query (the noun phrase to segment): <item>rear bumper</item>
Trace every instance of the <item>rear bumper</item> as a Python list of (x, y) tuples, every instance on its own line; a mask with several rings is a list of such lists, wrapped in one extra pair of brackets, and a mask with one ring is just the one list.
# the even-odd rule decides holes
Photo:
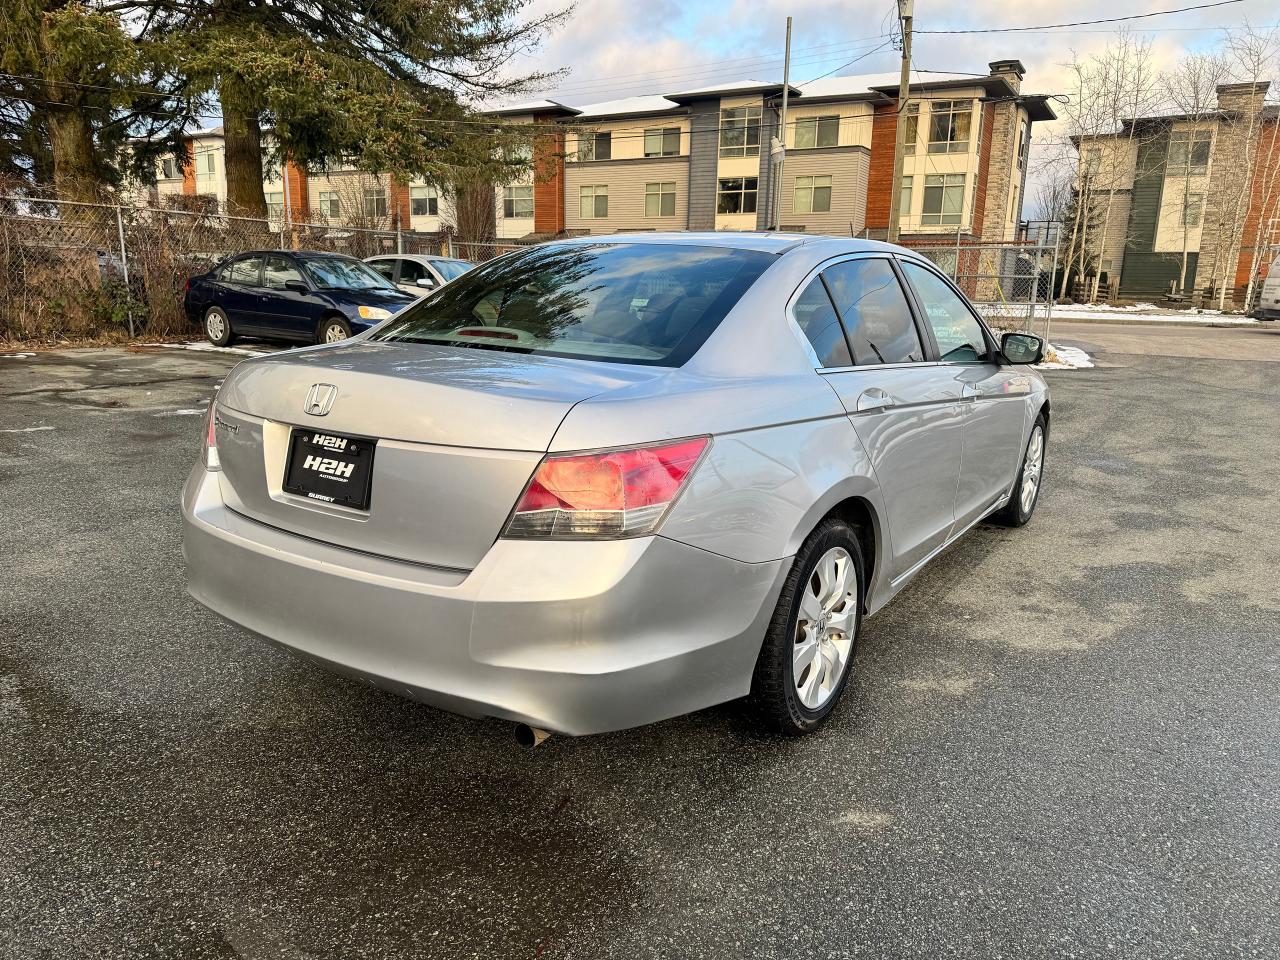
[(1280, 320), (1280, 308), (1262, 307), (1260, 306), (1255, 308), (1251, 316), (1256, 319), (1261, 320)]
[(744, 563), (660, 537), (601, 542), (498, 541), (472, 572), (448, 571), (393, 561), (332, 547), (246, 519), (224, 506), (215, 475), (196, 465), (183, 492), (184, 548), (190, 594), (214, 612), (264, 637), (385, 688), (463, 715), (499, 717), (569, 734), (591, 734), (646, 724), (744, 695), (789, 562)]

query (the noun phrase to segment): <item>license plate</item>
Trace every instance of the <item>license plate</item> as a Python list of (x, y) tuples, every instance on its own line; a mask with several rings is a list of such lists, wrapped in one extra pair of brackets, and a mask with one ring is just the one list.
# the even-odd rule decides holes
[(372, 469), (376, 440), (351, 437), (296, 428), (291, 433), (289, 454), (283, 488), (287, 492), (318, 501), (367, 511), (370, 502)]

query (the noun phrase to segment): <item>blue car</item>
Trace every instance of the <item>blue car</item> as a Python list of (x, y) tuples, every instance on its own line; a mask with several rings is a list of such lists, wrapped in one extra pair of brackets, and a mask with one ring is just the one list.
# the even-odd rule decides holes
[(307, 343), (337, 342), (389, 318), (416, 300), (359, 260), (345, 255), (307, 251), (255, 251), (233, 256), (205, 274), (189, 279), (183, 303), (189, 320), (200, 323), (209, 341), (223, 347), (240, 335)]

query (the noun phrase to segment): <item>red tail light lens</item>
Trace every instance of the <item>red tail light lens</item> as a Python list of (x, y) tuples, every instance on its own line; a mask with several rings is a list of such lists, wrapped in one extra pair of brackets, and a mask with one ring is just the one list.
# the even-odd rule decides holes
[(549, 456), (543, 460), (526, 489), (502, 536), (509, 538), (566, 539), (598, 539), (650, 535), (658, 526), (710, 444), (707, 436), (665, 444), (568, 456)]
[(216, 405), (214, 401), (210, 401), (206, 421), (204, 453), (204, 461), (207, 470), (219, 470), (221, 465), (216, 445)]

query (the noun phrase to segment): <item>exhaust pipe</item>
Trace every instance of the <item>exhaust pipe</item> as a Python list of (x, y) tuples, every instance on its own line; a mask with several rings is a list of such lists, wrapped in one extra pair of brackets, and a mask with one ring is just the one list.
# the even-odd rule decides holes
[(516, 741), (520, 746), (530, 749), (537, 747), (552, 735), (549, 731), (522, 723), (517, 723), (514, 730)]

